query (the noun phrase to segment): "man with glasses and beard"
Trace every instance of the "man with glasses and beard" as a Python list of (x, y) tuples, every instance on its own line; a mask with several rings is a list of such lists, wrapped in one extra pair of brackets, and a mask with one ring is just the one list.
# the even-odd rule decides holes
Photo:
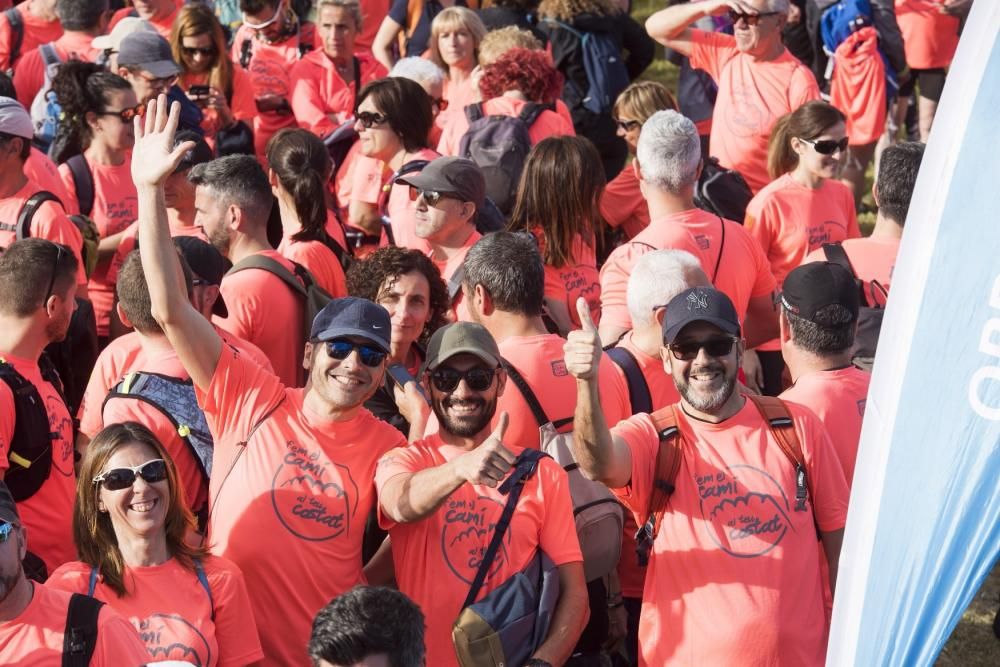
[[(758, 404), (737, 388), (736, 379), (744, 349), (739, 321), (729, 297), (710, 287), (694, 287), (678, 294), (666, 306), (660, 355), (682, 398), (672, 406), (653, 405), (656, 419), (672, 412), (678, 431), (654, 425), (654, 416), (640, 413), (610, 429), (601, 410), (595, 377), (602, 351), (599, 338), (583, 301), (578, 305), (585, 328), (570, 334), (565, 347), (567, 368), (577, 379), (578, 394), (574, 425), (576, 458), (587, 477), (603, 482), (645, 523), (654, 495), (668, 494), (669, 502), (656, 514), (639, 627), (640, 662), (650, 665), (699, 664), (825, 664), (827, 630), (821, 564), (823, 555), (828, 559), (830, 586), (834, 586), (849, 494), (841, 467), (826, 431), (812, 412), (800, 406), (784, 405), (783, 420), (767, 419)], [(804, 466), (800, 469), (783, 450), (781, 439), (790, 439), (793, 428)], [(661, 449), (675, 446), (675, 478), (659, 464)]]
[[(461, 321), (438, 330), (429, 342), (423, 375), (440, 429), (436, 434), (389, 453), (380, 460), (376, 476), (381, 526), (389, 530), (396, 576), (400, 590), (420, 606), (427, 621), (427, 665), (457, 666), (450, 630), (459, 614), (507, 499), (497, 489), (524, 448), (504, 439), (508, 418), (503, 412), (495, 429), (489, 427), (508, 377), (500, 366), (500, 351), (490, 333), (481, 325)], [(539, 547), (558, 566), (560, 596), (547, 637), (526, 665), (540, 666), (565, 664), (587, 620), (587, 596), (580, 548), (575, 530), (566, 472), (550, 458), (541, 459), (536, 474), (526, 482), (509, 527), (509, 538), (497, 553), (479, 598), (483, 597), (525, 567)]]

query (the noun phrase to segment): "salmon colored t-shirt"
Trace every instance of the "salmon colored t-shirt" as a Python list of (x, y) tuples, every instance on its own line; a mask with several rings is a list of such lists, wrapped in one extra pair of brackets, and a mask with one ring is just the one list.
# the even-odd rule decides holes
[[(254, 97), (253, 83), (248, 72), (235, 64), (232, 69), (232, 97), (227, 101), (234, 119), (238, 121), (244, 121), (249, 127), (253, 127), (253, 120), (257, 113)], [(214, 150), (215, 146), (215, 137), (223, 126), (223, 122), (216, 110), (208, 107), (199, 107), (202, 112), (202, 121), (200, 127), (204, 131), (206, 140)], [(199, 85), (209, 85), (209, 73), (200, 74), (188, 73), (182, 74), (178, 80), (178, 85), (187, 93), (191, 87)]]
[(28, 2), (23, 2), (16, 9), (23, 25), (22, 34), (22, 42), (20, 46), (18, 60), (11, 64), (10, 60), (14, 37), (8, 17), (4, 14), (0, 15), (0, 71), (6, 71), (17, 65), (20, 56), (34, 49), (42, 44), (57, 40), (64, 33), (59, 18), (49, 21), (45, 20), (26, 10)]
[(633, 168), (627, 165), (615, 178), (609, 181), (601, 197), (600, 206), (601, 214), (609, 226), (613, 228), (621, 227), (627, 239), (632, 239), (648, 226), (650, 221), (650, 216), (647, 204), (641, 193), (638, 177)]
[[(444, 667), (458, 665), (451, 637), (451, 628), (459, 613), (504, 507), (507, 498), (495, 488), (464, 483), (447, 498), (434, 513), (414, 523), (395, 523), (379, 509), (379, 524), (390, 532), (396, 579), (400, 590), (421, 607), (426, 620), (427, 664)], [(525, 485), (512, 518), (503, 549), (499, 551), (477, 599), (481, 599), (525, 567), (539, 547), (556, 566), (583, 561), (574, 523), (567, 475), (553, 459), (542, 458), (535, 474)], [(391, 451), (378, 462), (376, 485), (380, 493), (386, 482), (401, 474), (411, 474), (442, 465), (464, 454), (466, 450), (444, 443), (438, 434), (404, 448)], [(511, 437), (504, 437), (505, 444), (515, 455), (524, 450)]]
[[(214, 321), (219, 327), (259, 347), (271, 361), (277, 375), (286, 386), (300, 386), (303, 378), (302, 362), (304, 349), (303, 345), (308, 333), (304, 331), (303, 298), (277, 276), (263, 269), (248, 269), (225, 275), (219, 288), (228, 310), (228, 318), (214, 317)], [(277, 251), (267, 250), (260, 254), (280, 262), (294, 274), (294, 265)]]
[[(798, 405), (788, 405), (804, 456), (809, 481), (809, 511), (795, 511), (795, 470), (754, 405), (748, 400), (738, 413), (717, 425), (686, 417), (678, 405), (678, 422), (685, 445), (676, 486), (653, 546), (647, 573), (639, 628), (641, 665), (656, 667), (671, 665), (824, 665), (828, 634), (820, 566), (820, 547), (813, 519), (824, 533), (844, 528), (849, 490), (826, 431), (812, 413)], [(614, 436), (623, 439), (631, 451), (632, 471), (630, 485), (615, 491), (624, 503), (644, 520), (653, 487), (659, 439), (650, 417), (639, 414), (611, 429)]]
[[(93, 209), (89, 215), (94, 221), (102, 239), (124, 230), (137, 219), (137, 194), (131, 175), (131, 155), (120, 165), (103, 165), (93, 161), (86, 162), (92, 175), (94, 190)], [(111, 260), (98, 264), (90, 278), (88, 285), (88, 296), (94, 306), (98, 335), (107, 337), (115, 286), (114, 282), (107, 278)], [(65, 163), (59, 166), (59, 172), (65, 187), (73, 198), (77, 199), (75, 184), (69, 165)]]
[[(49, 475), (35, 494), (17, 504), (22, 524), (27, 528), (28, 549), (43, 560), (49, 573), (76, 556), (72, 538), (72, 514), (76, 485), (74, 466), (74, 441), (73, 424), (65, 404), (55, 388), (42, 378), (37, 362), (16, 357), (10, 354), (0, 353), (0, 359), (9, 364), (37, 389), (48, 418), (51, 437), (52, 459)], [(0, 470), (7, 472), (15, 465), (8, 457), (17, 422), (13, 394), (6, 382), (0, 381)]]
[[(885, 295), (871, 282), (876, 281), (888, 293), (899, 249), (900, 238), (872, 236), (864, 238), (846, 239), (842, 245), (857, 276), (863, 283), (869, 305), (885, 305)], [(825, 253), (821, 247), (807, 255), (803, 263), (818, 261), (827, 261)]]
[(346, 279), (342, 266), (333, 251), (320, 241), (296, 241), (286, 236), (282, 240), (277, 249), (284, 257), (305, 267), (315, 279), (318, 285), (328, 292), (332, 297), (337, 298), (347, 296)]
[(718, 84), (719, 90), (714, 109), (710, 142), (710, 153), (719, 159), (723, 166), (739, 171), (745, 178), (753, 191), (757, 192), (770, 181), (767, 170), (767, 147), (772, 126), (782, 116), (795, 110), (805, 102), (821, 98), (814, 75), (808, 68), (786, 50), (777, 59), (763, 62), (737, 50), (734, 36), (692, 29), (692, 53), (690, 59), (692, 68), (705, 70)]
[(442, 91), (442, 98), (448, 102), (448, 108), (440, 112), (435, 119), (435, 127), (441, 132), (454, 123), (461, 122), (465, 119), (464, 110), (467, 105), (480, 101), (480, 91), (474, 86), (472, 77), (467, 78), (464, 83), (458, 84), (453, 82), (446, 75)]
[(388, 76), (388, 71), (372, 55), (365, 53), (355, 53), (361, 80), (347, 84), (338, 73), (335, 64), (320, 48), (300, 59), (290, 70), (291, 105), (299, 125), (322, 137), (326, 136), (353, 114), (357, 92), (371, 81)]
[[(463, 111), (453, 113), (450, 105), (448, 110), (438, 116), (439, 123), (444, 116), (447, 122), (441, 125), (442, 133), (437, 150), (443, 155), (458, 156), (461, 140), (469, 128), (469, 122)], [(538, 116), (536, 120), (527, 130), (532, 146), (551, 136), (575, 136), (574, 125), (554, 111), (544, 110)], [(521, 113), (527, 101), (514, 98), (501, 96), (483, 102), (484, 115), (501, 115), (515, 117)]]
[[(69, 593), (32, 582), (33, 594), (30, 602), (20, 616), (0, 624), (0, 651), (5, 667), (60, 667), (63, 663), (63, 651), (66, 618), (71, 597)], [(106, 604), (99, 612), (96, 644), (89, 667), (140, 667), (148, 662), (149, 654), (129, 621), (111, 607)]]
[(361, 29), (355, 39), (355, 48), (359, 51), (370, 51), (375, 37), (383, 20), (388, 14), (391, 3), (390, 0), (360, 0), (360, 6), (362, 14), (362, 22)]
[(71, 196), (63, 182), (58, 167), (47, 155), (32, 146), (29, 156), (24, 165), (24, 175), (41, 189), (50, 192), (58, 197), (67, 215), (72, 215), (80, 213), (75, 195)]
[(840, 461), (848, 486), (852, 483), (871, 374), (852, 366), (847, 368), (809, 373), (799, 377), (794, 384), (781, 394), (781, 399), (809, 408), (825, 426)]
[(215, 440), (211, 494), (214, 503), (209, 525), (209, 543), (213, 552), (236, 562), (250, 583), (250, 598), (264, 652), (270, 664), (306, 665), (305, 651), (315, 613), (336, 596), (364, 582), (360, 555), (365, 524), (375, 502), (374, 469), (379, 458), (390, 449), (407, 445), (401, 433), (363, 408), (350, 421), (333, 421), (304, 407), (305, 390), (287, 388), (274, 376), (225, 346), (209, 386), (197, 392)]
[(903, 38), (906, 61), (908, 66), (913, 69), (926, 69), (945, 68), (949, 66), (955, 53), (959, 39), (959, 20), (956, 16), (943, 13), (943, 0), (895, 0), (895, 12), (898, 25)]
[[(173, 11), (166, 16), (158, 19), (155, 18), (143, 19), (148, 23), (165, 39), (169, 42), (171, 37), (171, 33), (172, 27), (179, 10), (179, 5), (183, 3), (178, 0)], [(108, 29), (109, 33), (123, 18), (130, 16), (134, 9), (131, 7), (126, 7), (116, 11), (111, 20)]]
[[(588, 304), (593, 321), (599, 324), (601, 315), (600, 275), (596, 266), (596, 250), (578, 235), (574, 238), (571, 250), (571, 260), (566, 265), (558, 267), (546, 264), (544, 268), (545, 276), (544, 297), (564, 304), (568, 312), (572, 326), (579, 329), (581, 325), (576, 307), (577, 298), (583, 297)], [(536, 234), (541, 247), (545, 247), (539, 230)]]
[[(459, 251), (446, 260), (436, 260), (432, 251), (429, 255), (441, 274), (442, 278), (448, 287), (450, 294), (453, 288), (452, 281), (456, 273), (463, 265), (468, 252), (483, 235), (473, 229)], [(452, 314), (456, 321), (473, 321), (465, 301), (460, 279), (455, 296), (451, 302)]]
[[(17, 99), (30, 111), (33, 100), (44, 84), (45, 74), (45, 66), (39, 50), (36, 48), (30, 51), (22, 51), (23, 55), (19, 61), (13, 75), (13, 81), (17, 94)], [(91, 46), (94, 36), (78, 32), (67, 32), (54, 41), (55, 49), (62, 63), (72, 58), (94, 63), (102, 51)]]
[[(395, 245), (418, 250), (430, 255), (430, 244), (416, 235), (415, 202), (410, 199), (409, 186), (402, 183), (384, 187), (391, 187), (386, 208), (386, 215), (390, 218)], [(433, 160), (440, 156), (437, 152), (429, 148), (425, 148), (408, 157), (408, 161), (417, 160)], [(361, 183), (371, 180), (372, 176), (358, 172), (356, 177), (361, 179)], [(380, 245), (384, 246), (389, 245), (387, 237), (383, 229)], [(406, 176), (412, 176), (420, 171), (411, 172)]]
[[(182, 660), (206, 667), (242, 667), (263, 657), (242, 571), (229, 560), (209, 555), (202, 563), (212, 599), (193, 571), (185, 568), (173, 558), (160, 565), (144, 567), (126, 567), (125, 574), (127, 594), (122, 598), (99, 578), (93, 596), (104, 602), (130, 621), (144, 643), (150, 661)], [(46, 581), (46, 586), (74, 593), (88, 593), (92, 566), (75, 560), (63, 566)]]

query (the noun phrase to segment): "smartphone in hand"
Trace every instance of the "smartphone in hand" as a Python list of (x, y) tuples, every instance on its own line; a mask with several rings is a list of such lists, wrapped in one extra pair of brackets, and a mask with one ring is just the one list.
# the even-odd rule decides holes
[(396, 363), (388, 366), (388, 372), (396, 384), (401, 388), (405, 388), (406, 384), (410, 382), (414, 382), (418, 391), (429, 405), (430, 401), (424, 390), (423, 386), (419, 383), (402, 363)]
[(210, 95), (210, 87), (206, 85), (193, 85), (186, 93), (189, 99), (199, 105), (204, 103)]

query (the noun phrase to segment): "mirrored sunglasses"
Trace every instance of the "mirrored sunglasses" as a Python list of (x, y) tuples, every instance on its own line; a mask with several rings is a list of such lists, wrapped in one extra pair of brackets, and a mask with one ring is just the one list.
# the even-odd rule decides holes
[(163, 459), (153, 459), (133, 468), (125, 467), (111, 469), (93, 478), (93, 484), (103, 484), (105, 489), (113, 491), (126, 489), (133, 485), (137, 476), (142, 478), (145, 482), (151, 484), (163, 481), (167, 478), (167, 468)]
[(334, 359), (342, 361), (348, 357), (355, 349), (358, 350), (360, 360), (365, 365), (371, 367), (378, 367), (383, 363), (386, 357), (386, 353), (379, 349), (371, 346), (356, 343), (346, 340), (332, 340), (326, 342), (327, 351), (329, 356)]

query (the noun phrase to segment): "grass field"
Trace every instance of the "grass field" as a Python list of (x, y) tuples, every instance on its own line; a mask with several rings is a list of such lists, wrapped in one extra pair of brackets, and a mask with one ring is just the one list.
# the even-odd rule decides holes
[[(990, 574), (966, 611), (940, 655), (936, 665), (940, 667), (997, 667), (1000, 663), (1000, 641), (993, 635), (992, 626), (1000, 598), (1000, 563)], [(661, 58), (657, 58), (644, 74), (642, 78), (661, 82), (675, 93), (677, 88), (678, 68)], [(642, 23), (652, 12), (662, 8), (662, 3), (654, 3), (650, 0), (637, 0), (633, 6), (632, 16)], [(874, 213), (863, 213), (858, 216), (863, 235), (869, 235), (876, 219)], [(869, 169), (868, 184), (869, 191), (873, 175)]]

